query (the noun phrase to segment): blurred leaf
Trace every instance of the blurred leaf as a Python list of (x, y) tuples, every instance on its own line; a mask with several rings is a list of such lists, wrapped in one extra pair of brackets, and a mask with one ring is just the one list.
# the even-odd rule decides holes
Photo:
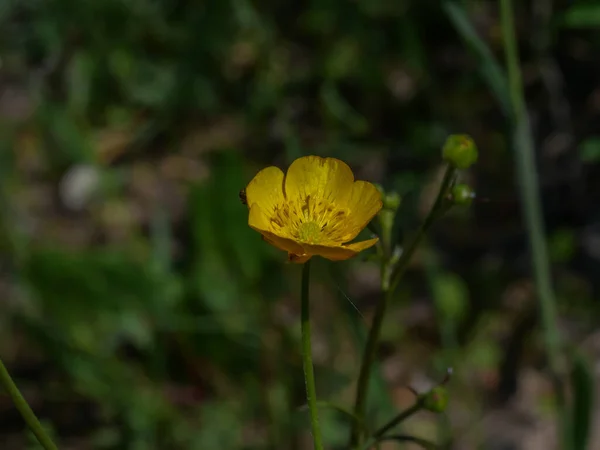
[(436, 276), (432, 277), (432, 285), (433, 295), (437, 310), (444, 320), (448, 320), (454, 322), (460, 321), (464, 316), (468, 307), (468, 290), (463, 280), (455, 274), (447, 273), (441, 273)]
[(321, 87), (320, 96), (327, 115), (332, 118), (340, 124), (345, 126), (352, 134), (361, 135), (368, 131), (369, 125), (365, 118), (361, 115), (343, 98), (338, 89), (333, 83), (327, 82)]
[(78, 121), (73, 117), (61, 106), (57, 104), (46, 103), (38, 110), (39, 118), (45, 134), (48, 138), (49, 156), (53, 158), (54, 162), (60, 166), (77, 163), (92, 163), (94, 158), (94, 154), (87, 123)]
[(125, 83), (133, 76), (136, 62), (133, 55), (128, 50), (119, 48), (114, 50), (109, 54), (108, 63), (109, 68), (113, 76)]
[[(260, 334), (266, 287), (257, 293), (253, 287), (262, 277), (264, 264), (271, 249), (247, 223), (248, 208), (239, 201), (239, 190), (249, 182), (243, 175), (241, 162), (235, 153), (214, 155), (213, 172), (208, 182), (192, 187), (190, 202), (195, 253), (193, 275), (190, 281), (201, 304), (211, 312), (215, 328), (228, 341), (239, 342), (240, 350), (247, 351), (250, 344), (256, 344)], [(217, 357), (221, 351), (217, 340), (211, 344), (211, 351), (215, 358), (225, 364), (239, 364), (239, 354), (235, 363), (235, 358), (225, 355)], [(256, 358), (256, 352), (246, 352), (245, 358)]]
[[(367, 425), (368, 426), (383, 418), (391, 416), (396, 413), (396, 408), (389, 393), (388, 386), (382, 374), (382, 366), (377, 360), (373, 365), (369, 384), (368, 409), (369, 413)], [(368, 331), (363, 317), (357, 313), (353, 307), (347, 307), (342, 310), (346, 318), (346, 324), (353, 336), (355, 350), (359, 355), (366, 344)], [(331, 278), (334, 284), (338, 286), (338, 296), (340, 302), (348, 303), (348, 299), (345, 293), (348, 291), (347, 286), (347, 282), (343, 279), (340, 265), (333, 265), (331, 268)]]
[(220, 215), (217, 220), (223, 242), (224, 254), (229, 256), (230, 260), (235, 263), (236, 269), (240, 271), (245, 280), (252, 282), (259, 278), (266, 254), (266, 247), (259, 234), (248, 226), (248, 209), (239, 200), (239, 192), (250, 180), (246, 178), (243, 169), (243, 161), (235, 152), (228, 152), (218, 156), (213, 167), (213, 178), (216, 184), (213, 188), (213, 198), (217, 205), (216, 209)]
[(199, 187), (192, 190), (191, 197), (192, 223), (195, 241), (197, 248), (197, 260), (194, 272), (193, 281), (198, 293), (205, 301), (211, 310), (217, 312), (224, 312), (233, 308), (241, 293), (233, 276), (227, 268), (224, 254), (219, 251), (219, 239), (221, 231), (218, 227), (218, 220), (219, 212), (213, 207), (214, 201), (207, 187)]
[[(375, 440), (375, 443), (387, 442), (392, 441), (400, 443), (413, 443), (422, 448), (426, 450), (438, 450), (442, 448), (434, 443), (426, 439), (413, 436), (405, 435), (389, 435)], [(371, 442), (370, 445), (362, 449), (364, 450), (371, 450), (372, 446)]]
[(360, 51), (359, 44), (353, 40), (346, 39), (335, 42), (332, 49), (325, 59), (325, 70), (327, 78), (334, 80), (340, 79), (351, 75), (356, 65), (360, 59)]
[(465, 355), (468, 362), (472, 368), (482, 370), (492, 370), (497, 368), (502, 358), (502, 348), (494, 341), (490, 338), (483, 337), (479, 337), (472, 342), (471, 342)]
[(503, 70), (496, 60), (488, 45), (483, 39), (479, 37), (463, 7), (458, 2), (450, 0), (445, 0), (442, 5), (452, 24), (467, 46), (478, 60), (479, 70), (495, 96), (505, 115), (510, 115), (509, 98), (507, 81)]
[[(364, 422), (351, 411), (339, 405), (337, 405), (331, 402), (323, 401), (317, 401), (317, 407), (321, 409), (327, 409), (336, 411), (342, 415), (347, 419), (352, 422), (357, 422), (362, 430), (369, 432)], [(300, 408), (304, 411), (308, 411), (308, 405), (306, 404)]]
[(575, 254), (577, 243), (577, 237), (573, 231), (569, 229), (560, 229), (551, 234), (549, 245), (549, 251), (551, 259), (556, 262), (568, 262)]
[(241, 448), (242, 442), (242, 431), (243, 423), (240, 414), (239, 407), (236, 403), (224, 402), (208, 402), (202, 406), (200, 420), (203, 425), (197, 432), (197, 443), (193, 446), (199, 450), (207, 449), (234, 450)]
[(559, 23), (563, 26), (573, 28), (596, 28), (600, 27), (600, 4), (594, 2), (592, 3), (583, 3), (572, 5), (563, 13), (559, 17)]
[(330, 409), (321, 410), (320, 419), (324, 442), (328, 443), (328, 446), (338, 448), (347, 443), (348, 433), (348, 427), (346, 421), (340, 420), (339, 414)]
[(83, 115), (88, 107), (91, 93), (91, 87), (93, 74), (95, 69), (95, 65), (92, 57), (86, 52), (79, 52), (70, 61), (67, 73), (68, 101), (70, 111), (78, 115)]
[(181, 294), (181, 289), (170, 273), (154, 270), (141, 261), (137, 261), (123, 252), (107, 250), (83, 253), (69, 252), (49, 248), (32, 250), (24, 268), (25, 279), (40, 302), (41, 310), (36, 315), (45, 326), (59, 326), (72, 340), (74, 345), (99, 354), (108, 354), (122, 342), (133, 342), (142, 347), (152, 343), (151, 322), (169, 320), (163, 305), (173, 304), (175, 298)]
[(580, 157), (583, 162), (587, 162), (591, 163), (600, 160), (600, 137), (593, 137), (587, 139), (580, 145), (578, 149)]
[(155, 107), (164, 104), (175, 85), (175, 74), (174, 67), (167, 63), (157, 63), (143, 60), (137, 62), (134, 67), (134, 71), (131, 76), (123, 79), (123, 86), (132, 101), (138, 102), (141, 106), (148, 106)]
[(108, 426), (99, 429), (95, 432), (91, 439), (92, 444), (94, 448), (105, 449), (110, 449), (114, 448), (121, 442), (122, 436), (119, 430), (115, 427)]
[(594, 390), (595, 378), (592, 370), (586, 358), (579, 351), (575, 351), (573, 355), (573, 364), (571, 372), (571, 384), (573, 391), (573, 399), (571, 419), (572, 439), (572, 450), (587, 450), (591, 432), (592, 419), (594, 410)]

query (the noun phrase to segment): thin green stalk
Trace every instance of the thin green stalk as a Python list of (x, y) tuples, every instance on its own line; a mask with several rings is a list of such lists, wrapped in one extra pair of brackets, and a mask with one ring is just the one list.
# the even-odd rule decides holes
[(448, 165), (445, 172), (437, 197), (431, 209), (408, 246), (402, 253), (397, 265), (391, 276), (390, 290), (394, 291), (408, 267), (411, 258), (422, 239), (438, 217), (445, 212), (443, 206), (443, 202), (449, 193), (449, 189), (455, 177), (456, 170), (452, 165)]
[(20, 392), (2, 361), (0, 359), (0, 383), (5, 387), (13, 402), (28, 426), (44, 449), (49, 450), (59, 450), (44, 430), (42, 426), (27, 402)]
[[(388, 305), (392, 296), (393, 290), (387, 289), (384, 293), (383, 299), (378, 302), (367, 340), (362, 360), (357, 386), (354, 409), (354, 415), (364, 421), (368, 388), (371, 370), (375, 357), (383, 321)], [(351, 436), (350, 443), (352, 449), (360, 442), (362, 436), (361, 430), (355, 422), (351, 428)]]
[(311, 339), (310, 316), (309, 288), (310, 274), (310, 260), (303, 264), (301, 288), (301, 318), (302, 348), (303, 364), (305, 379), (308, 404), (315, 450), (323, 450), (322, 438), (319, 425), (317, 399), (313, 366), (312, 360)]
[(530, 247), (543, 327), (544, 338), (550, 366), (554, 374), (559, 372), (560, 339), (557, 324), (556, 301), (551, 283), (550, 270), (547, 248), (545, 240), (545, 228), (543, 223), (538, 189), (539, 185), (535, 161), (534, 146), (530, 130), (528, 117), (526, 112), (515, 32), (511, 0), (501, 0), (500, 4), (501, 22), (509, 84), (514, 130), (513, 142), (516, 154), (516, 165), (523, 211), (529, 236)]
[(389, 431), (409, 417), (421, 410), (423, 406), (423, 402), (420, 398), (410, 407), (403, 411), (381, 427), (373, 433), (373, 438), (379, 438), (385, 435)]
[[(557, 397), (562, 426), (566, 426), (567, 413), (563, 389), (560, 380), (560, 368), (559, 364), (561, 339), (557, 325), (556, 301), (551, 282), (549, 259), (545, 238), (546, 234), (543, 222), (538, 188), (539, 184), (535, 161), (534, 146), (525, 104), (516, 37), (512, 4), (510, 0), (500, 0), (500, 14), (510, 95), (513, 126), (513, 143), (516, 155), (516, 166), (523, 212), (528, 232), (532, 261), (542, 323), (544, 341)], [(563, 429), (563, 439), (567, 438)]]
[[(378, 303), (368, 336), (362, 359), (357, 386), (354, 408), (354, 415), (364, 420), (370, 376), (380, 338), (383, 321), (394, 291), (407, 268), (411, 258), (422, 239), (435, 220), (443, 210), (443, 201), (447, 194), (454, 178), (455, 169), (449, 165), (446, 170), (438, 195), (430, 211), (410, 242), (403, 251), (394, 270), (388, 273), (387, 264), (383, 265), (383, 280), (382, 285), (383, 295)], [(351, 428), (350, 445), (353, 448), (357, 446), (362, 438), (360, 428), (354, 423)]]

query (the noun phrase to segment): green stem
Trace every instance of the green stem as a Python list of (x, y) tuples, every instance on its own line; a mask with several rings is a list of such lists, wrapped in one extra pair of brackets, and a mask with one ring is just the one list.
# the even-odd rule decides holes
[[(387, 289), (384, 293), (383, 299), (378, 302), (373, 320), (368, 336), (362, 360), (357, 386), (354, 409), (354, 415), (364, 421), (367, 395), (371, 368), (375, 358), (384, 316), (392, 295), (393, 290)], [(350, 445), (352, 449), (358, 444), (363, 436), (360, 429), (355, 422), (351, 428), (351, 436)]]
[(389, 431), (406, 419), (422, 409), (423, 405), (423, 401), (419, 398), (413, 405), (396, 416), (373, 433), (373, 438), (379, 438), (385, 435)]
[(42, 426), (27, 402), (22, 395), (11, 377), (7, 369), (0, 359), (0, 383), (5, 387), (13, 402), (28, 426), (44, 449), (49, 450), (59, 450), (44, 430)]
[[(557, 397), (558, 407), (564, 427), (566, 423), (567, 414), (566, 403), (560, 379), (560, 367), (559, 363), (561, 339), (557, 325), (556, 301), (551, 282), (550, 268), (540, 201), (538, 188), (539, 184), (534, 153), (534, 145), (525, 104), (515, 29), (512, 4), (510, 0), (500, 0), (500, 14), (511, 103), (511, 116), (513, 128), (513, 144), (516, 155), (516, 166), (519, 183), (522, 210), (524, 215), (527, 229), (543, 330), (543, 334), (547, 355)], [(563, 428), (563, 439), (567, 438)]]
[[(447, 195), (455, 174), (455, 169), (449, 165), (446, 170), (438, 195), (431, 209), (409, 244), (403, 251), (394, 270), (389, 274), (387, 270), (387, 264), (383, 265), (383, 280), (382, 285), (383, 295), (376, 307), (374, 318), (369, 331), (360, 369), (354, 405), (354, 415), (363, 420), (365, 415), (366, 403), (371, 371), (375, 358), (384, 318), (395, 289), (407, 268), (411, 258), (422, 239), (440, 213), (444, 212), (443, 201)], [(350, 444), (351, 448), (357, 447), (362, 437), (360, 428), (355, 423), (351, 429)]]
[(301, 318), (302, 348), (303, 364), (305, 379), (308, 404), (315, 450), (323, 450), (322, 438), (319, 425), (317, 399), (313, 366), (312, 359), (310, 318), (309, 295), (310, 265), (310, 260), (303, 264), (301, 288)]
[(412, 240), (407, 247), (402, 253), (397, 265), (391, 276), (391, 280), (390, 290), (394, 291), (406, 270), (414, 252), (427, 232), (431, 227), (435, 220), (447, 210), (443, 206), (443, 201), (447, 196), (452, 183), (455, 177), (456, 169), (452, 166), (448, 164), (438, 194), (434, 203), (428, 214), (420, 226)]
[(547, 349), (549, 362), (552, 371), (556, 374), (559, 370), (560, 339), (557, 324), (556, 301), (551, 283), (550, 270), (547, 248), (545, 240), (545, 228), (543, 223), (538, 188), (539, 184), (536, 167), (533, 141), (530, 130), (528, 117), (526, 112), (513, 17), (512, 5), (510, 0), (500, 0), (501, 21), (509, 83), (513, 120), (514, 131), (513, 142), (516, 154), (516, 164), (523, 212), (528, 232), (535, 279), (538, 293), (540, 311), (543, 327), (545, 344)]

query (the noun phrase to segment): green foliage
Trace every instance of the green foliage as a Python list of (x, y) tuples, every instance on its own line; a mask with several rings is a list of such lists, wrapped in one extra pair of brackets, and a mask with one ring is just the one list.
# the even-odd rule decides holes
[(581, 144), (579, 148), (579, 152), (581, 160), (585, 162), (590, 163), (597, 162), (600, 158), (600, 138), (594, 137), (588, 139)]
[(561, 16), (559, 16), (561, 25), (566, 27), (575, 28), (597, 28), (600, 24), (600, 5), (592, 1), (579, 1), (569, 7)]
[(448, 273), (440, 274), (433, 278), (432, 283), (433, 297), (435, 301), (436, 308), (442, 320), (451, 322), (455, 324), (459, 322), (464, 316), (468, 309), (468, 291), (463, 281), (455, 275)]

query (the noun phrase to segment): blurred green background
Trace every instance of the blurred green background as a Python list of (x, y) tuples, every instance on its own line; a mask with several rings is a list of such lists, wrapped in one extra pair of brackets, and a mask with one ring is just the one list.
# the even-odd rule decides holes
[[(470, 133), (480, 148), (480, 162), (461, 177), (475, 188), (479, 199), (469, 208), (458, 208), (438, 223), (414, 259), (387, 317), (367, 421), (377, 426), (414, 400), (406, 386), (425, 391), (453, 366), (448, 414), (419, 414), (406, 423), (404, 431), (438, 441), (452, 436), (451, 449), (544, 450), (553, 448), (553, 397), (537, 320), (536, 301), (509, 140), (497, 2), (491, 1), (377, 0), (317, 0), (294, 2), (235, 0), (5, 0), (0, 3), (0, 354), (30, 403), (64, 449), (306, 450), (311, 448), (299, 346), (299, 267), (285, 263), (285, 255), (266, 244), (247, 225), (247, 212), (237, 194), (260, 168), (274, 164), (283, 168), (305, 153), (342, 158), (352, 166), (358, 178), (376, 182), (403, 195), (397, 230), (398, 240), (415, 229), (436, 191), (442, 170), (440, 148), (449, 133)], [(600, 6), (594, 1), (515, 1), (525, 87), (538, 158), (540, 182), (562, 333), (598, 367), (600, 363), (600, 58)], [(314, 261), (312, 284), (315, 370), (320, 399), (350, 407), (367, 323), (379, 294), (379, 266), (364, 254), (349, 262)], [(7, 450), (37, 448), (7, 396), (0, 396), (0, 447)], [(322, 410), (326, 447), (342, 449), (348, 434), (348, 418), (332, 409)], [(381, 449), (409, 448), (390, 443)], [(598, 435), (589, 448), (600, 448)]]

